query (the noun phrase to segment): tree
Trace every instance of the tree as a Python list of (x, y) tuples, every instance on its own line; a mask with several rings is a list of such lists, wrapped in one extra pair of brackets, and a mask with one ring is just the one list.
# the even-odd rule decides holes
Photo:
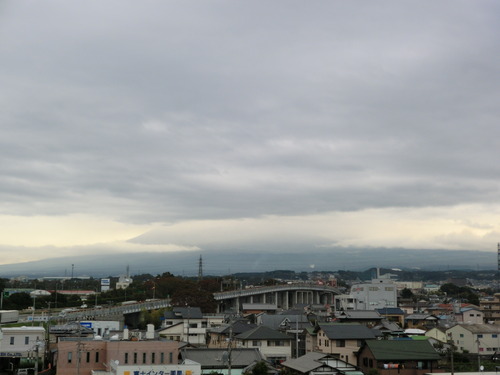
[(401, 290), (401, 298), (408, 299), (412, 299), (414, 297), (414, 293), (409, 289), (407, 288), (405, 288)]
[(8, 309), (16, 309), (20, 310), (25, 309), (33, 305), (33, 300), (29, 294), (27, 293), (21, 292), (23, 293), (15, 293), (9, 296), (4, 303)]
[(268, 369), (268, 367), (265, 361), (258, 361), (254, 366), (252, 370), (252, 375), (267, 375)]

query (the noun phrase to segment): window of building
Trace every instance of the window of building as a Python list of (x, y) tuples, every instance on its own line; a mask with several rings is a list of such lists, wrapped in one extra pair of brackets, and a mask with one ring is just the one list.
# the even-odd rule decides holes
[(129, 360), (129, 353), (127, 352), (125, 353), (124, 354), (124, 363), (127, 364), (128, 364)]
[(99, 354), (98, 350), (95, 354), (95, 362), (98, 363), (99, 361)]
[(385, 291), (392, 291), (395, 289), (392, 287), (385, 287)]
[(25, 345), (28, 345), (29, 343), (29, 338), (30, 337), (26, 336), (24, 342)]
[(172, 363), (173, 361), (173, 353), (171, 352), (169, 352), (169, 363)]
[(161, 352), (160, 355), (160, 363), (163, 364), (164, 362), (164, 352)]
[(463, 338), (464, 336), (464, 334), (460, 334), (460, 338)]
[(339, 347), (345, 347), (345, 340), (341, 339), (337, 339), (339, 340), (336, 340), (336, 346)]
[(67, 356), (68, 362), (68, 363), (72, 363), (72, 352), (68, 352), (68, 358)]
[(136, 364), (137, 364), (137, 353), (134, 353), (133, 356), (133, 363)]
[(496, 334), (492, 334), (492, 338), (496, 338), (499, 336)]
[(189, 328), (197, 328), (197, 323), (190, 323), (189, 326)]
[(482, 334), (478, 334), (477, 337), (479, 338), (483, 338), (483, 335)]
[(377, 287), (369, 287), (369, 291), (377, 291), (380, 289)]
[(155, 352), (151, 353), (151, 363), (154, 364), (155, 362), (155, 353), (153, 353)]
[(86, 362), (89, 363), (90, 361), (90, 352), (86, 352)]
[(146, 353), (143, 353), (142, 358), (142, 362), (144, 365), (147, 361), (146, 360)]
[(261, 341), (259, 340), (253, 340), (252, 342), (252, 346), (256, 347), (261, 346)]

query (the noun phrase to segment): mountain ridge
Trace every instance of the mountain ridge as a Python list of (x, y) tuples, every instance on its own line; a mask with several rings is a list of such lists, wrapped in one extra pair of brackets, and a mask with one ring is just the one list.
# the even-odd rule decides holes
[(119, 253), (68, 256), (21, 263), (0, 265), (0, 277), (6, 278), (20, 276), (27, 276), (33, 278), (63, 276), (81, 276), (102, 277), (124, 275), (128, 266), (131, 274), (149, 273), (155, 275), (167, 272), (181, 276), (197, 276), (199, 269), (199, 260), (201, 255), (204, 275), (220, 276), (238, 272), (259, 271), (269, 271), (279, 269), (289, 269), (295, 271), (313, 271), (362, 270), (373, 267), (420, 269), (439, 271), (454, 269), (485, 270), (495, 270), (497, 265), (497, 252), (458, 250), (436, 250), (372, 248), (368, 249), (350, 248), (316, 249), (307, 248), (302, 251), (253, 251), (238, 249), (211, 249), (196, 251)]

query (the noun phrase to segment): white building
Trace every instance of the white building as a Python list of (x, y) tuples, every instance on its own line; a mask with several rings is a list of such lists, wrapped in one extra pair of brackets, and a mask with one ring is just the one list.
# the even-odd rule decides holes
[(172, 311), (165, 311), (164, 319), (161, 329), (159, 332), (159, 336), (170, 340), (187, 342), (196, 345), (202, 345), (206, 344), (207, 328), (211, 328), (219, 326), (223, 323), (224, 319), (223, 315), (217, 316), (204, 316), (199, 307), (174, 307)]
[(369, 283), (353, 284), (349, 295), (357, 301), (355, 303), (356, 309), (363, 310), (374, 310), (389, 307), (397, 307), (397, 288), (393, 281), (386, 279), (374, 279)]
[(460, 323), (475, 324), (483, 324), (484, 322), (484, 314), (479, 308), (471, 307), (467, 307), (465, 308), (460, 308), (458, 312), (455, 312), (455, 317), (456, 321)]
[(343, 294), (341, 295), (335, 295), (334, 299), (335, 301), (335, 310), (357, 310), (358, 308), (357, 303), (357, 299), (354, 297), (348, 294)]
[(259, 349), (265, 359), (273, 364), (277, 364), (292, 357), (292, 348), (291, 343), (293, 337), (265, 326), (257, 326), (257, 327), (242, 333), (235, 336), (236, 346), (239, 348), (254, 348)]
[(460, 324), (452, 327), (446, 331), (447, 335), (453, 342), (459, 352), (463, 352), (466, 351), (470, 353), (482, 355), (493, 355), (495, 352), (500, 351), (500, 325), (482, 324)]
[(17, 366), (22, 363), (26, 363), (30, 362), (33, 367), (37, 363), (41, 363), (44, 354), (45, 342), (45, 329), (42, 327), (24, 326), (22, 327), (2, 328), (0, 332), (0, 357), (6, 358), (7, 357)]

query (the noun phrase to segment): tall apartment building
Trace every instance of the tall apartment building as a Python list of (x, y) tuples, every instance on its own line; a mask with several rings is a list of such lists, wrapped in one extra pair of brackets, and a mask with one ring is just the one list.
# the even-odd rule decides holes
[(487, 323), (500, 324), (500, 293), (496, 293), (492, 299), (486, 299), (480, 301), (480, 309), (484, 316), (484, 321)]

